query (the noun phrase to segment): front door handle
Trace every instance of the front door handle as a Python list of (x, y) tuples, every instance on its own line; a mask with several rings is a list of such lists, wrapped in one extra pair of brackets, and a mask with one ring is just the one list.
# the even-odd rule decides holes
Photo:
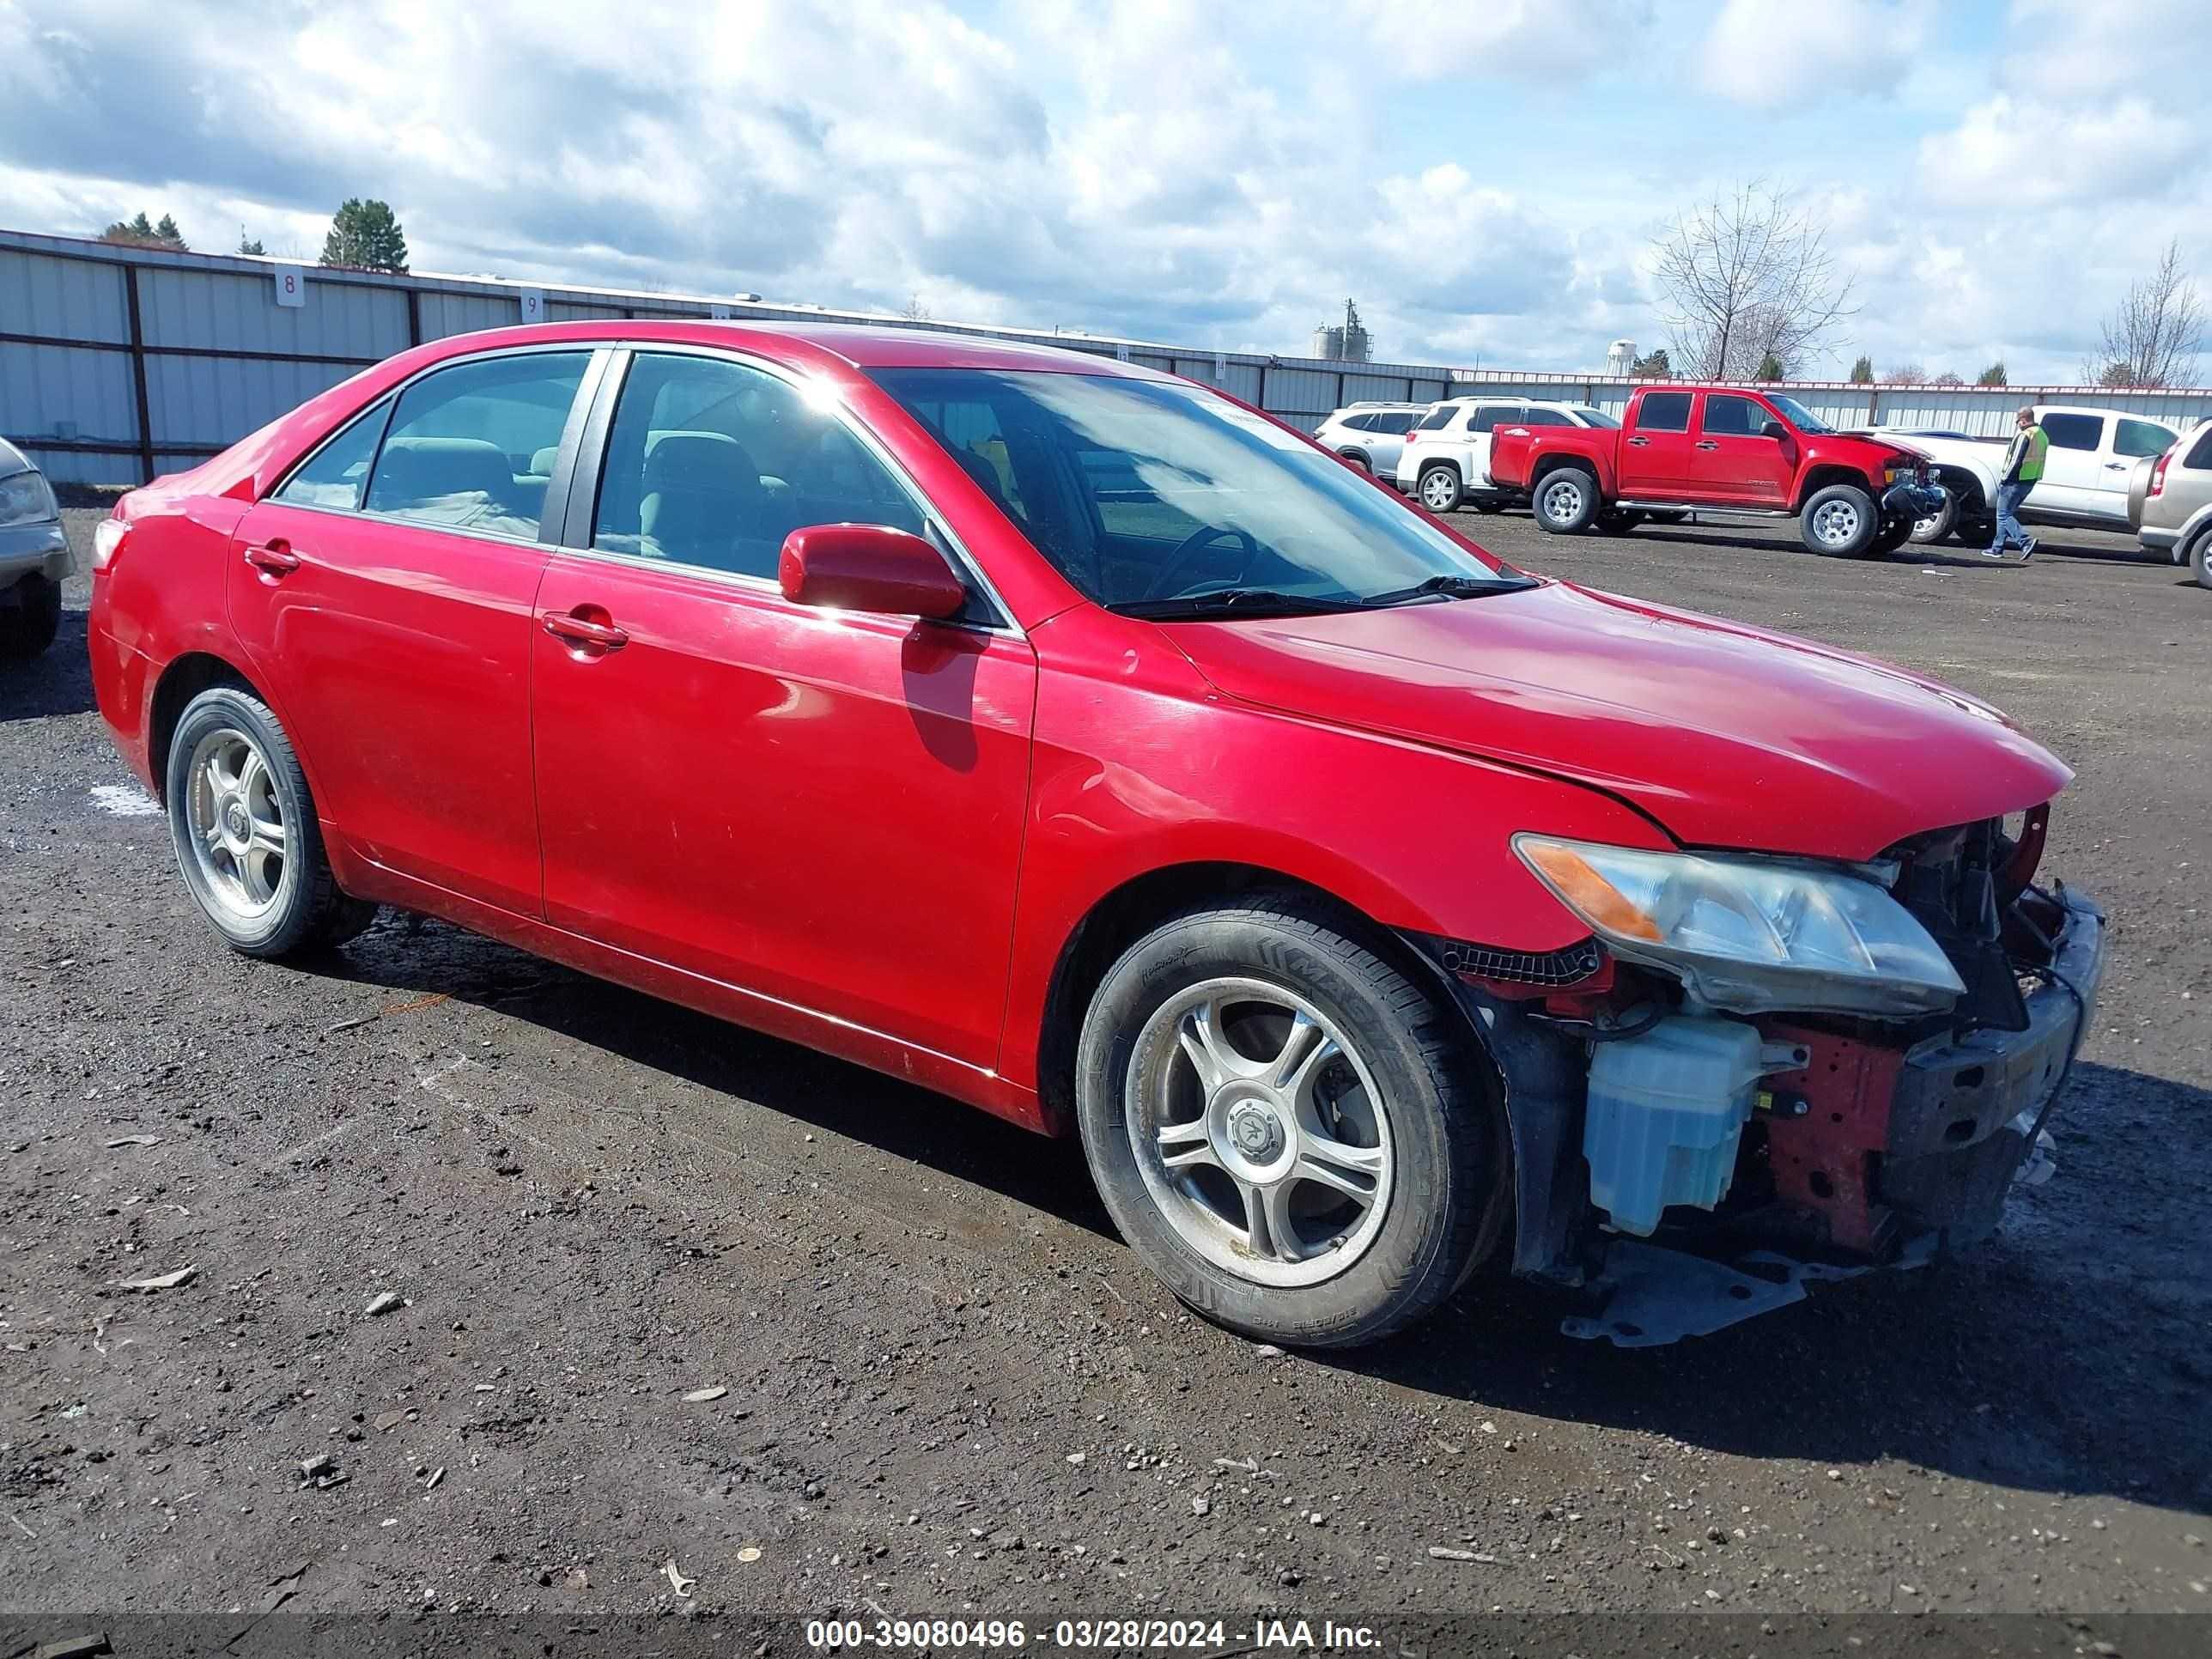
[(2104, 464), (2106, 470), (2126, 470), (2130, 464), (2118, 460)]
[(1717, 441), (1710, 440), (1701, 440), (1695, 444), (1694, 447), (1702, 451), (1716, 451), (1719, 447)]
[(1626, 441), (1630, 447), (1648, 447), (1649, 439), (1638, 436), (1629, 438)]
[(542, 617), (543, 626), (550, 635), (580, 647), (601, 652), (617, 650), (629, 642), (628, 632), (611, 623), (599, 622), (573, 613), (547, 611)]
[(278, 538), (263, 545), (248, 546), (243, 552), (244, 561), (273, 581), (299, 568), (302, 562), (301, 556), (291, 550), (288, 544)]

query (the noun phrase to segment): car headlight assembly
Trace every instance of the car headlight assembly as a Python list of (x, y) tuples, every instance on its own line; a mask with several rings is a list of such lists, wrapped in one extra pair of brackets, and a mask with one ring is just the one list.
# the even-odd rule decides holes
[(1713, 1008), (1741, 1013), (1787, 1011), (1903, 1015), (1945, 1012), (1964, 994), (1964, 984), (1943, 951), (1917, 921), (1875, 882), (1844, 870), (1775, 860), (1638, 850), (1522, 834), (1513, 838), (1514, 849), (1533, 872), (1620, 957), (1662, 969), (1680, 979), (1691, 996)]
[(42, 476), (34, 471), (23, 471), (0, 479), (0, 526), (50, 520), (58, 516), (55, 501)]

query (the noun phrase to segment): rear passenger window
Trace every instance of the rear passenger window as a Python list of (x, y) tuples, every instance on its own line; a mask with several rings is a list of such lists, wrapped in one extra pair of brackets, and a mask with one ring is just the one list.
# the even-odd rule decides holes
[(1411, 412), (1400, 411), (1384, 413), (1372, 417), (1371, 429), (1388, 435), (1401, 435), (1410, 428), (1414, 417)]
[(522, 354), (459, 364), (423, 377), (401, 394), (367, 493), (368, 512), (526, 540), (538, 538), (551, 471), (568, 414), (590, 358), (589, 351)]
[(364, 487), (392, 404), (388, 397), (359, 416), (300, 466), (276, 493), (276, 499), (290, 503), (353, 511), (360, 508)]
[(1563, 411), (1531, 407), (1520, 414), (1519, 422), (1532, 427), (1571, 427), (1576, 423)]
[(2080, 451), (2097, 450), (2102, 434), (2103, 417), (2091, 415), (2051, 413), (2045, 416), (2040, 422), (2051, 445), (2056, 447)]
[(2122, 417), (2118, 422), (2115, 441), (2116, 453), (2130, 458), (2154, 457), (2162, 453), (2174, 441), (2175, 434), (2165, 427)]
[[(796, 528), (842, 522), (884, 525), (922, 534), (924, 515), (886, 468), (837, 420), (807, 405), (790, 386), (764, 372), (719, 359), (647, 353), (635, 358), (619, 398), (607, 445), (592, 545), (599, 550), (774, 580), (784, 538)], [(1002, 444), (977, 446), (970, 473), (995, 481)]]
[(1637, 423), (1640, 429), (1650, 431), (1687, 432), (1692, 395), (1686, 392), (1646, 393), (1640, 404)]
[(1519, 404), (1484, 404), (1474, 406), (1466, 423), (1466, 430), (1471, 434), (1491, 434), (1498, 424), (1511, 424), (1520, 419), (1524, 411)]

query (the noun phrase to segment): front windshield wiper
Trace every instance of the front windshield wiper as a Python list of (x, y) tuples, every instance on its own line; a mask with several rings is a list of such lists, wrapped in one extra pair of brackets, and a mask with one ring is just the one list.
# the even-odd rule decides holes
[(1297, 594), (1260, 587), (1229, 587), (1183, 596), (1119, 603), (1105, 607), (1119, 615), (1156, 620), (1204, 617), (1227, 611), (1285, 615), (1350, 612), (1367, 608), (1367, 601)]
[(1370, 596), (1363, 602), (1363, 608), (1389, 607), (1436, 595), (1453, 599), (1483, 597), (1496, 593), (1522, 591), (1538, 585), (1534, 578), (1516, 575), (1480, 577), (1454, 574), (1435, 575), (1413, 586)]

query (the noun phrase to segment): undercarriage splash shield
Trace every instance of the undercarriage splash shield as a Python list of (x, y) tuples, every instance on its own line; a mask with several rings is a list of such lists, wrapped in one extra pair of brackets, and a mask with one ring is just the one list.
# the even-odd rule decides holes
[[(1802, 1300), (1809, 1284), (1850, 1279), (1878, 1269), (1875, 1265), (1844, 1267), (1794, 1261), (1770, 1252), (1752, 1252), (1740, 1258), (1736, 1266), (1627, 1239), (1615, 1239), (1607, 1250), (1603, 1271), (1591, 1285), (1606, 1299), (1596, 1315), (1565, 1318), (1559, 1328), (1568, 1336), (1632, 1347), (1663, 1346), (1687, 1337), (1709, 1334), (1758, 1315)], [(1935, 1256), (1936, 1238), (1929, 1234), (1911, 1241), (1887, 1267), (1908, 1268), (1923, 1266)]]

